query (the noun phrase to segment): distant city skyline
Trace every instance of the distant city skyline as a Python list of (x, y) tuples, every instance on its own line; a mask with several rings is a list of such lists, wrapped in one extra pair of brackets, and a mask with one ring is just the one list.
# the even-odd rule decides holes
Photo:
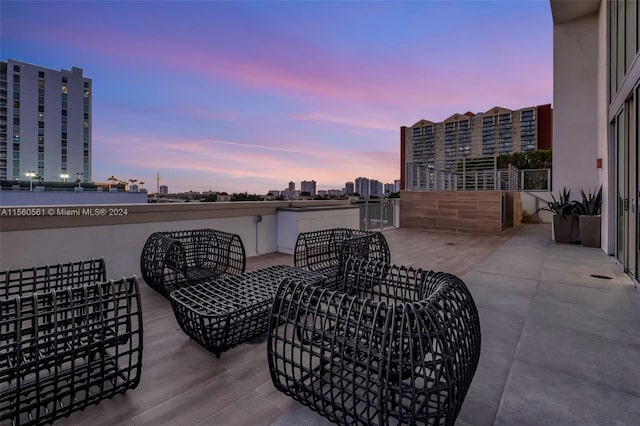
[(392, 182), (400, 176), (399, 128), (426, 118), (440, 121), (461, 110), (481, 111), (489, 104), (511, 108), (552, 102), (552, 22), (547, 0), (534, 1), (358, 2), (59, 2), (3, 1), (0, 7), (0, 60), (13, 59), (52, 69), (82, 68), (93, 83), (93, 126), (92, 180), (104, 183), (110, 176), (154, 182), (159, 172), (162, 184), (176, 191), (218, 191), (263, 193), (289, 179), (300, 182), (313, 175), (319, 190), (341, 188), (355, 176), (373, 176), (383, 182)]

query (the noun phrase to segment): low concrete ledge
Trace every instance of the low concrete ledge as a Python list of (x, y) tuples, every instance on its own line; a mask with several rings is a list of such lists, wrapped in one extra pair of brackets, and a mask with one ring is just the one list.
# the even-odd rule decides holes
[(281, 208), (331, 208), (348, 207), (351, 203), (347, 200), (327, 201), (323, 200), (312, 201), (219, 202), (209, 203), (135, 204), (54, 205), (50, 206), (6, 206), (0, 207), (0, 232), (39, 229), (48, 229), (89, 226), (121, 225), (126, 224), (194, 220), (265, 215), (275, 215), (277, 210)]
[(359, 229), (360, 213), (360, 208), (356, 205), (326, 205), (324, 206), (303, 206), (280, 208), (277, 212), (277, 248), (278, 252), (289, 254), (294, 254), (295, 246), (297, 239), (299, 233), (331, 228), (342, 228)]
[[(216, 229), (240, 235), (248, 257), (277, 251), (278, 208), (301, 207), (325, 207), (331, 209), (337, 205), (349, 205), (349, 201), (303, 201), (294, 203), (286, 202), (248, 202), (110, 205), (0, 207), (0, 269), (12, 269), (32, 266), (36, 264), (52, 264), (74, 260), (105, 257), (109, 279), (141, 274), (139, 267), (140, 255), (146, 239), (154, 232), (207, 228)], [(329, 226), (333, 224), (330, 217), (318, 219)], [(342, 210), (328, 210), (323, 213), (338, 212)], [(282, 224), (286, 228), (291, 228), (291, 224)]]

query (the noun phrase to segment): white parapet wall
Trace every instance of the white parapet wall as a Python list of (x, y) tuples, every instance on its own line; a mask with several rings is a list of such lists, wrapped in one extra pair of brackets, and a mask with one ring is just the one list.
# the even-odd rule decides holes
[(544, 210), (538, 210), (547, 207), (547, 202), (552, 201), (551, 193), (547, 192), (521, 192), (521, 197), (523, 212), (528, 215), (533, 215), (537, 210), (539, 219), (540, 218), (543, 223), (552, 223), (552, 212)]
[(277, 240), (277, 251), (283, 253), (290, 254), (294, 254), (295, 244), (299, 233), (314, 231), (331, 228), (342, 228), (359, 229), (360, 213), (359, 207), (355, 206), (333, 206), (327, 207), (318, 206), (314, 207), (290, 208), (279, 209), (277, 213), (277, 227), (278, 231)]
[[(0, 270), (13, 269), (104, 257), (106, 262), (108, 278), (112, 279), (134, 275), (140, 276), (140, 255), (146, 240), (153, 232), (210, 228), (240, 235), (248, 257), (274, 252), (278, 251), (278, 227), (293, 228), (293, 224), (286, 222), (278, 223), (278, 208), (291, 206), (289, 202), (232, 202), (224, 203), (140, 204), (125, 205), (0, 207)], [(335, 218), (330, 214), (315, 219), (314, 226), (330, 228), (336, 226)], [(332, 207), (336, 202), (312, 202), (299, 202), (294, 205)], [(349, 206), (349, 201), (336, 204)]]

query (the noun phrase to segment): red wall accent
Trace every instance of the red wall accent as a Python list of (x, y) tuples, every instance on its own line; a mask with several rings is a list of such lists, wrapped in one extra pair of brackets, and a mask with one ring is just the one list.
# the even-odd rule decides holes
[(406, 126), (401, 126), (400, 131), (400, 187), (401, 191), (406, 189), (405, 184), (406, 175), (405, 177), (406, 170), (405, 163), (405, 140)]
[(536, 107), (537, 113), (537, 149), (552, 149), (552, 119), (553, 121), (551, 104), (547, 104), (545, 105), (540, 105)]

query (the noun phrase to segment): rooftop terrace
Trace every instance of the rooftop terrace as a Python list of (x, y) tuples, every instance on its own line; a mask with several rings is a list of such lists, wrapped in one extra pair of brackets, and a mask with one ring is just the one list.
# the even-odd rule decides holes
[[(504, 236), (478, 236), (428, 232), (402, 228), (384, 231), (391, 249), (393, 263), (445, 271), (460, 275), (470, 288), (479, 309), (483, 339), (480, 364), (458, 419), (459, 425), (596, 424), (636, 424), (640, 414), (640, 391), (637, 386), (640, 373), (640, 292), (614, 262), (600, 250), (552, 243), (548, 225), (526, 225)], [(179, 329), (168, 301), (141, 282), (144, 319), (144, 357), (140, 387), (58, 421), (55, 425), (316, 425), (329, 424), (325, 419), (276, 390), (271, 383), (266, 361), (266, 343), (244, 344), (224, 353), (219, 359), (193, 342)], [(292, 256), (275, 253), (248, 258), (248, 270), (279, 264), (293, 264)], [(595, 278), (590, 275), (607, 275), (610, 279)]]

